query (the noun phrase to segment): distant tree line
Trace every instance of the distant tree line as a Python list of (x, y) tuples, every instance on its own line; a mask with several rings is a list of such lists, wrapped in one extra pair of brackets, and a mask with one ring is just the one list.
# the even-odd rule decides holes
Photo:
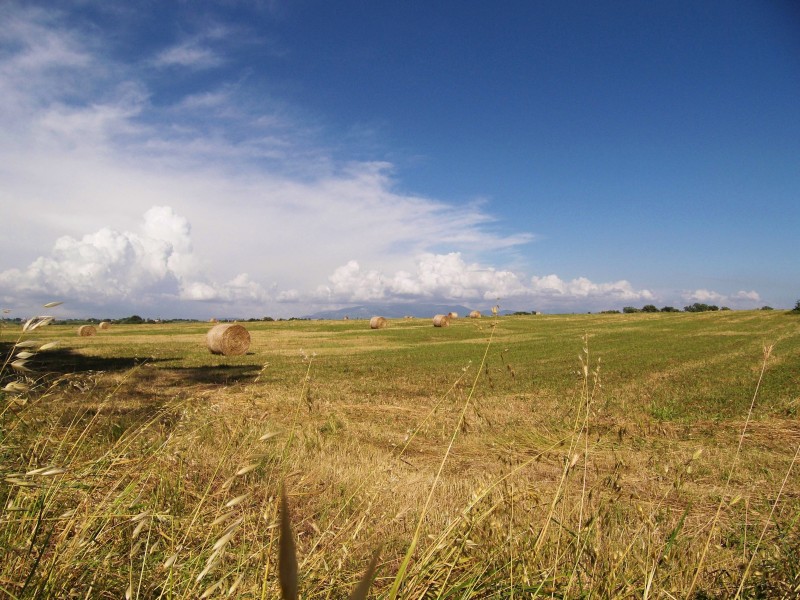
[[(609, 310), (601, 311), (601, 314), (617, 314), (622, 313), (629, 314), (636, 313), (681, 312), (681, 310), (672, 306), (665, 306), (660, 309), (654, 305), (648, 304), (640, 308), (629, 306), (624, 307), (622, 311), (616, 310)], [(689, 312), (726, 311), (731, 309), (724, 306), (720, 308), (719, 306), (700, 303), (695, 303), (692, 305), (684, 307), (683, 312)]]
[[(131, 316), (118, 319), (107, 318), (61, 319), (54, 321), (54, 323), (68, 324), (90, 324), (104, 321), (121, 324), (177, 323), (184, 322), (199, 322), (199, 320), (179, 318), (171, 319), (156, 319), (144, 318), (138, 315)], [(621, 310), (608, 310), (600, 311), (601, 314), (677, 312), (681, 312), (680, 309), (670, 306), (665, 306), (659, 309), (654, 305), (648, 304), (640, 308), (627, 306)], [(682, 311), (692, 313), (715, 311), (727, 311), (732, 309), (725, 306), (721, 307), (698, 302), (684, 307)], [(277, 320), (272, 317), (265, 316), (260, 318), (234, 319), (220, 319), (219, 322), (272, 322)], [(26, 320), (19, 317), (0, 317), (0, 321), (6, 323), (22, 323)], [(518, 311), (510, 314), (517, 315), (535, 315), (542, 314), (537, 311)], [(796, 300), (795, 307), (788, 312), (795, 314), (800, 314), (800, 300)], [(309, 320), (305, 318), (291, 317), (286, 319), (280, 317), (277, 321)], [(773, 307), (766, 305), (759, 310), (766, 311), (773, 311)]]
[[(604, 310), (599, 314), (618, 314), (623, 313), (627, 314), (636, 313), (679, 312), (681, 311), (673, 306), (665, 306), (659, 309), (655, 305), (649, 304), (640, 308), (629, 306), (624, 307), (622, 311), (616, 310)], [(732, 310), (726, 306), (720, 307), (716, 305), (711, 305), (698, 302), (684, 307), (683, 312), (696, 313), (702, 312), (725, 311)], [(800, 313), (800, 300), (798, 300), (793, 309), (788, 312), (795, 313)], [(770, 311), (774, 310), (772, 306), (765, 305), (759, 310), (766, 311)]]
[(684, 312), (703, 312), (723, 310), (731, 310), (728, 308), (723, 306), (721, 309), (716, 305), (710, 305), (703, 303), (695, 303), (691, 305), (684, 307)]

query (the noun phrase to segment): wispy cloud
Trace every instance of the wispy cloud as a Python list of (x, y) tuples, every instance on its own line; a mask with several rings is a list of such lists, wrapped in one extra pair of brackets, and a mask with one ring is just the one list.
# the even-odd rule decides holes
[(195, 69), (204, 69), (219, 66), (225, 61), (220, 56), (209, 48), (202, 46), (200, 42), (193, 41), (177, 45), (164, 50), (154, 58), (153, 63), (156, 67), (185, 67)]

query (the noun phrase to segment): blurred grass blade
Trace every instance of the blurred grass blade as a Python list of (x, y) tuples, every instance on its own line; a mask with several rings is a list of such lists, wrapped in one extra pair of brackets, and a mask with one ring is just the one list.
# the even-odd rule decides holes
[(298, 600), (298, 568), (296, 554), (296, 549), (291, 528), (286, 491), (284, 487), (281, 498), (281, 512), (279, 542), (279, 581), (283, 600)]
[(252, 463), (245, 466), (244, 466), (237, 471), (235, 475), (237, 476), (241, 476), (246, 474), (257, 468), (259, 465), (259, 463)]
[(59, 306), (63, 304), (63, 301), (54, 301), (43, 305), (44, 308), (51, 308)]
[(30, 319), (23, 325), (23, 332), (33, 331), (38, 328), (46, 325), (52, 322), (56, 318), (52, 316), (38, 316)]
[(380, 547), (375, 550), (375, 551), (366, 571), (362, 579), (349, 597), (349, 600), (366, 600), (377, 566), (380, 551)]
[(33, 340), (27, 340), (18, 343), (14, 345), (14, 348), (27, 348), (36, 347), (39, 343)]
[(5, 391), (17, 393), (26, 392), (30, 390), (29, 386), (21, 382), (15, 381), (16, 382), (11, 382), (7, 384), (1, 389)]
[(26, 365), (26, 361), (21, 359), (20, 360), (16, 360), (10, 364), (15, 369), (22, 372), (31, 372), (31, 369), (28, 368), (24, 365)]
[(227, 508), (231, 508), (241, 503), (249, 494), (250, 493), (246, 493), (241, 495), (234, 498), (225, 504), (226, 509)]

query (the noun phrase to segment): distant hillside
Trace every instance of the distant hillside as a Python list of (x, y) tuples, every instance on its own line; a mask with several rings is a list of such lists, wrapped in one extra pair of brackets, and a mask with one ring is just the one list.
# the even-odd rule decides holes
[[(314, 319), (339, 320), (346, 316), (352, 319), (368, 319), (374, 316), (382, 316), (386, 318), (401, 318), (405, 316), (411, 316), (419, 318), (428, 318), (438, 314), (446, 314), (450, 312), (456, 312), (459, 316), (466, 317), (472, 309), (462, 305), (428, 304), (371, 304), (349, 307), (336, 310), (322, 311), (308, 315), (303, 318)], [(483, 314), (489, 313), (489, 309), (482, 309)]]

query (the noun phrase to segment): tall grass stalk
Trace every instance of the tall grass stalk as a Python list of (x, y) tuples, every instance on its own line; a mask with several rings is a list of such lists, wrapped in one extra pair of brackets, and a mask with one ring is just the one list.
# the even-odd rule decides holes
[[(299, 396), (296, 402), (289, 433), (281, 451), (279, 462), (280, 468), (282, 468), (295, 437), (299, 418), (300, 407), (306, 396), (311, 379), (311, 370), (315, 354), (308, 356), (303, 352), (304, 361), (307, 363), (306, 370)], [(273, 545), (275, 537), (273, 528), (271, 531), (269, 540), (266, 550), (266, 558), (264, 561), (264, 569), (261, 580), (261, 596), (262, 600), (266, 598), (268, 586), (270, 570), (270, 563), (268, 558), (272, 553)], [(273, 510), (269, 518), (268, 522), (273, 523), (277, 520), (278, 502), (273, 502)], [(261, 512), (266, 518), (268, 514), (266, 508), (262, 506)], [(284, 494), (286, 494), (284, 481), (282, 488)]]
[(589, 336), (585, 333), (584, 340), (583, 354), (580, 356), (581, 376), (580, 406), (583, 410), (584, 419), (580, 429), (577, 434), (578, 443), (583, 436), (583, 465), (577, 531), (575, 544), (578, 550), (575, 558), (574, 564), (566, 590), (567, 595), (571, 589), (577, 573), (579, 563), (588, 542), (588, 534), (583, 538), (584, 515), (587, 493), (587, 483), (589, 464), (589, 429), (592, 404), (599, 386), (600, 368), (599, 361), (596, 368), (592, 373), (592, 384), (590, 388), (590, 365)]
[(400, 587), (404, 581), (408, 566), (418, 544), (423, 524), (429, 508), (435, 490), (450, 454), (476, 390), (478, 381), (483, 371), (496, 329), (496, 321), (491, 327), (491, 332), (480, 364), (465, 402), (451, 436), (449, 443), (440, 463), (424, 504), (408, 549), (402, 561), (389, 591), (388, 598), (392, 600), (396, 599)]
[[(767, 530), (771, 523), (775, 510), (784, 491), (787, 481), (800, 454), (800, 444), (798, 446), (776, 496), (772, 504), (770, 512), (765, 522), (758, 540), (752, 551), (751, 556), (743, 573), (735, 595), (734, 600), (738, 600), (742, 593), (746, 581)], [(800, 588), (794, 590), (800, 592)]]
[(766, 345), (763, 351), (763, 357), (760, 372), (752, 398), (737, 446), (736, 450), (731, 462), (723, 491), (714, 516), (709, 527), (709, 532), (707, 537), (693, 577), (689, 589), (686, 594), (686, 598), (691, 598), (702, 571), (711, 541), (716, 531), (716, 526), (720, 516), (730, 484), (733, 475), (736, 469), (747, 429), (751, 419), (755, 404), (774, 345)]

